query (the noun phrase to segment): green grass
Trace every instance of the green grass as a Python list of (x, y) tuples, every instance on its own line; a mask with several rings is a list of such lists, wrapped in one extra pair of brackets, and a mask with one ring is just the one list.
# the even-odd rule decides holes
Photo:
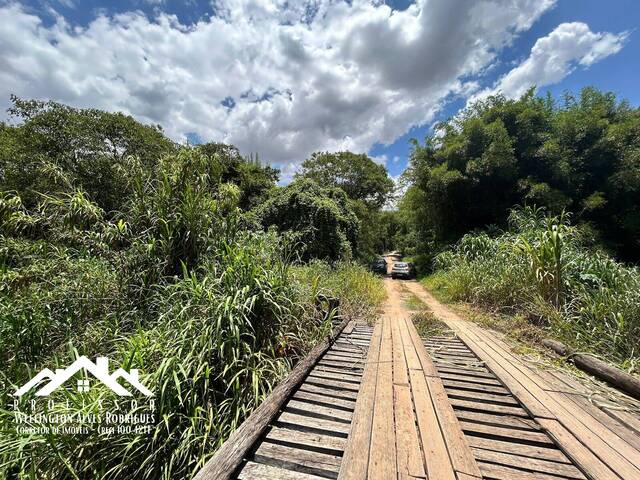
[(428, 310), (424, 310), (412, 314), (411, 318), (421, 338), (427, 338), (440, 335), (450, 330), (448, 326), (442, 321), (438, 320), (432, 312)]
[[(81, 192), (45, 198), (39, 207), (27, 210), (15, 194), (0, 195), (0, 359), (3, 365), (0, 374), (0, 478), (33, 479), (189, 479), (307, 351), (329, 332), (331, 324), (315, 306), (318, 293), (341, 298), (340, 314), (373, 319), (385, 293), (382, 281), (357, 264), (316, 262), (293, 265), (294, 248), (274, 232), (264, 232), (255, 226), (253, 218), (238, 208), (238, 187), (221, 183), (216, 174), (215, 161), (187, 149), (179, 155), (163, 158), (155, 172), (144, 172), (135, 159), (129, 159), (132, 199), (127, 211), (110, 220)], [(84, 435), (19, 433), (11, 408), (13, 391), (41, 369), (67, 366), (80, 355), (109, 357), (112, 368), (140, 368), (142, 383), (154, 392), (157, 414), (149, 432), (111, 435), (93, 430)], [(85, 393), (62, 389), (54, 395), (53, 413), (101, 413), (100, 401), (108, 405), (117, 398), (111, 391), (97, 384)], [(21, 410), (27, 409), (32, 395), (21, 398)]]
[(495, 237), (484, 234), (468, 234), (453, 248), (435, 257), (436, 272), (422, 281), (440, 299), (451, 302), (462, 302), (478, 307), (493, 314), (487, 322), (505, 331), (520, 331), (523, 338), (535, 339), (543, 335), (554, 336), (577, 349), (597, 353), (631, 372), (637, 371), (640, 353), (640, 273), (637, 267), (629, 267), (615, 261), (605, 253), (591, 247), (588, 236), (561, 217), (546, 217), (539, 211), (525, 209), (512, 212), (511, 230)]
[(412, 311), (422, 311), (425, 307), (424, 303), (414, 294), (406, 291), (403, 292), (403, 301), (406, 308)]

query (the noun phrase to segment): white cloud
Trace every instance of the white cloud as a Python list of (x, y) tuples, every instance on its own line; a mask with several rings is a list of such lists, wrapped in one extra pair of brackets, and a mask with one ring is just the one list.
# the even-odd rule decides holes
[(380, 165), (385, 166), (388, 162), (389, 160), (387, 155), (383, 154), (383, 155), (376, 156), (372, 156), (371, 159), (376, 163)]
[[(314, 150), (349, 149), (366, 152), (375, 142), (390, 143), (414, 125), (428, 123), (451, 95), (467, 95), (478, 87), (470, 77), (485, 72), (495, 62), (497, 54), (553, 4), (555, 0), (419, 0), (404, 11), (396, 11), (381, 2), (321, 0), (213, 0), (216, 15), (186, 27), (174, 17), (160, 13), (152, 20), (137, 12), (111, 16), (101, 14), (85, 28), (70, 26), (60, 17), (49, 27), (15, 2), (0, 7), (0, 108), (6, 109), (10, 92), (29, 98), (49, 98), (78, 106), (124, 111), (141, 120), (161, 124), (173, 139), (182, 139), (188, 131), (203, 139), (235, 143), (243, 153), (259, 152), (264, 160), (287, 166), (287, 176)], [(594, 34), (598, 39), (578, 59), (585, 65), (604, 56), (618, 44), (607, 34)], [(232, 109), (221, 103), (230, 96), (235, 103)]]
[(546, 36), (538, 39), (532, 48), (529, 57), (498, 80), (493, 88), (483, 90), (472, 97), (471, 101), (499, 92), (510, 98), (515, 98), (520, 96), (534, 84), (540, 87), (554, 84), (559, 82), (572, 72), (578, 65), (588, 66), (610, 55), (617, 53), (623, 47), (628, 35), (627, 31), (617, 34), (605, 32), (593, 33), (584, 22), (562, 23)]

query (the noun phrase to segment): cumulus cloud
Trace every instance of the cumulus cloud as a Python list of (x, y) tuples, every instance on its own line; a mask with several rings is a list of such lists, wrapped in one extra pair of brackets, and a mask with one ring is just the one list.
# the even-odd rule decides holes
[(515, 98), (520, 96), (533, 85), (542, 86), (551, 85), (559, 82), (572, 72), (578, 65), (588, 66), (606, 57), (616, 53), (623, 47), (628, 35), (627, 31), (617, 34), (605, 32), (593, 33), (585, 23), (579, 22), (561, 24), (546, 36), (538, 39), (532, 48), (529, 57), (498, 80), (493, 88), (483, 90), (475, 95), (471, 101), (500, 92), (510, 98)]
[[(498, 53), (554, 4), (554, 0), (420, 0), (399, 12), (381, 2), (320, 0), (213, 0), (213, 15), (191, 25), (181, 24), (175, 16), (159, 13), (152, 19), (137, 11), (113, 16), (101, 13), (86, 27), (71, 26), (60, 16), (50, 27), (15, 2), (0, 6), (0, 108), (6, 109), (9, 92), (31, 98), (53, 99), (78, 106), (124, 111), (145, 122), (160, 123), (174, 140), (187, 136), (236, 144), (244, 153), (259, 152), (262, 158), (284, 167), (288, 177), (312, 151), (346, 149), (367, 152), (374, 143), (391, 143), (412, 126), (427, 123), (451, 96), (466, 96), (478, 86), (470, 77), (481, 75), (490, 68)], [(521, 65), (523, 73), (503, 78), (504, 88), (517, 90), (518, 79), (536, 81), (557, 78), (550, 65), (559, 63), (563, 72), (571, 68), (573, 58), (586, 65), (606, 56), (622, 44), (610, 34), (589, 34), (586, 42), (577, 31), (542, 38), (532, 52), (531, 66)], [(557, 44), (565, 45), (565, 35), (581, 46), (580, 54), (552, 60)]]

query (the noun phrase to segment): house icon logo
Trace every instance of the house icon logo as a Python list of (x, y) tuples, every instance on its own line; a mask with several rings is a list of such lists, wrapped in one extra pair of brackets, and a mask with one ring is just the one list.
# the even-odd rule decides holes
[[(47, 367), (15, 392), (14, 396), (20, 397), (48, 378), (49, 382), (36, 391), (35, 396), (47, 396), (65, 383), (79, 371), (84, 370), (90, 373), (98, 380), (108, 387), (119, 396), (132, 396), (131, 392), (118, 383), (118, 379), (123, 379), (132, 387), (148, 397), (153, 396), (152, 392), (145, 387), (139, 380), (139, 374), (137, 369), (133, 369), (128, 372), (120, 368), (109, 375), (109, 361), (107, 357), (97, 357), (95, 364), (85, 356), (81, 356), (66, 369), (56, 369), (55, 374)], [(77, 389), (81, 392), (89, 392), (89, 379), (77, 380)]]

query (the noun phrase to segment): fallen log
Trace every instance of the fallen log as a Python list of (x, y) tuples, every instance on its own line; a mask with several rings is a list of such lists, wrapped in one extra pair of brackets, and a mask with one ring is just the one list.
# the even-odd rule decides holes
[(195, 476), (193, 480), (226, 480), (231, 479), (244, 460), (254, 444), (258, 440), (297, 386), (303, 381), (322, 355), (326, 352), (350, 321), (346, 317), (331, 333), (325, 340), (310, 351), (307, 356), (298, 362), (286, 378), (276, 386), (271, 393), (249, 416)]
[(582, 370), (598, 378), (623, 391), (634, 398), (640, 400), (640, 379), (637, 378), (625, 372), (598, 359), (592, 355), (576, 352), (560, 342), (552, 339), (543, 339), (542, 344), (562, 356), (566, 357)]

